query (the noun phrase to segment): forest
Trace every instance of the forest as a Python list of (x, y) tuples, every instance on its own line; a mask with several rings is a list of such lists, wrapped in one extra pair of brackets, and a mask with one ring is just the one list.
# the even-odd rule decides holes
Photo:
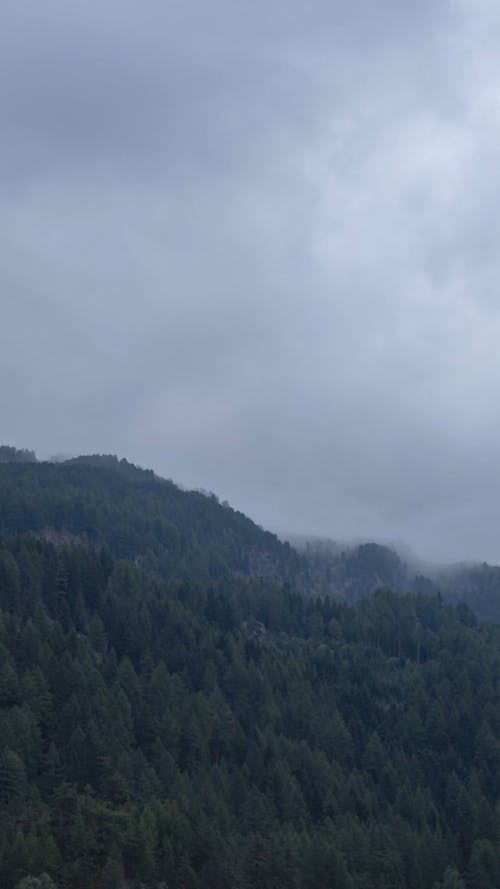
[[(480, 609), (433, 585), (381, 587), (357, 596), (354, 579), (374, 573), (374, 560), (388, 558), (378, 549), (343, 556), (344, 572), (350, 559), (358, 559), (350, 596), (332, 583), (333, 567), (279, 540), (212, 495), (187, 491), (114, 457), (94, 457), (53, 464), (27, 459), (0, 460), (0, 885), (6, 889), (398, 889), (496, 889), (500, 884), (500, 626), (481, 620)], [(495, 590), (489, 580), (488, 601), (493, 602)]]

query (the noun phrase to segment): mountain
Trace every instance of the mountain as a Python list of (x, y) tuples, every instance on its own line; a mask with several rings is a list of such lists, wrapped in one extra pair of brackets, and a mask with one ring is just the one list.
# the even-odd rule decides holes
[(417, 560), (405, 559), (392, 548), (374, 543), (367, 543), (351, 546), (343, 546), (328, 540), (295, 540), (295, 546), (308, 562), (309, 576), (316, 590), (344, 601), (353, 602), (380, 589), (391, 589), (408, 592), (442, 596), (448, 602), (464, 602), (483, 620), (500, 621), (500, 567), (485, 564), (462, 564), (447, 566), (418, 565)]
[[(361, 547), (316, 559), (283, 543), (210, 495), (187, 491), (117, 458), (94, 456), (54, 464), (9, 462), (0, 467), (0, 886), (12, 889), (286, 889), (497, 889), (500, 884), (500, 626), (481, 623), (466, 604), (448, 604), (433, 591), (406, 592), (406, 563), (387, 548)], [(461, 568), (464, 596), (495, 584), (495, 571)], [(371, 589), (391, 579), (396, 591)]]
[(61, 463), (23, 463), (18, 461), (0, 464), (0, 536), (30, 532), (54, 541), (72, 540), (95, 546), (106, 544), (117, 557), (133, 560), (146, 570), (163, 577), (182, 579), (193, 576), (221, 583), (235, 572), (247, 577), (263, 577), (281, 582), (308, 570), (306, 561), (288, 544), (262, 529), (241, 513), (219, 503), (215, 495), (183, 490), (174, 484), (115, 456), (94, 456), (74, 458)]
[(447, 601), (467, 603), (481, 619), (500, 621), (500, 568), (485, 564), (421, 569), (389, 547), (370, 542), (346, 548), (325, 540), (282, 541), (218, 499), (214, 494), (183, 490), (175, 484), (113, 455), (80, 456), (59, 463), (37, 462), (34, 451), (0, 448), (11, 459), (0, 464), (0, 535), (31, 532), (56, 543), (72, 540), (95, 546), (107, 544), (115, 557), (131, 559), (144, 570), (178, 584), (192, 577), (231, 587), (233, 576), (272, 581), (278, 585), (285, 582), (307, 595), (331, 596), (351, 603), (382, 588), (441, 596)]

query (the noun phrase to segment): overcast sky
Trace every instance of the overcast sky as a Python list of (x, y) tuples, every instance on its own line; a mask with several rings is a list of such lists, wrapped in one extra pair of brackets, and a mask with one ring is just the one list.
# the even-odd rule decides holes
[(210, 489), (269, 528), (345, 539), (355, 537), (404, 541), (424, 557), (445, 560), (471, 557), (500, 562), (500, 10), (494, 0), (364, 0), (98, 0), (3, 0), (0, 16), (0, 301), (0, 440), (36, 450), (38, 454), (114, 452), (186, 485)]

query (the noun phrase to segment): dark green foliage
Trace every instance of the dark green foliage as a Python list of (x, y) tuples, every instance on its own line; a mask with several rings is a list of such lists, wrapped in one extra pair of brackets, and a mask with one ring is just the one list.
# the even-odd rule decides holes
[[(57, 543), (74, 541), (98, 546), (107, 545), (115, 556), (134, 560), (143, 569), (162, 577), (175, 578), (179, 584), (190, 582), (183, 590), (191, 601), (196, 595), (192, 580), (224, 584), (233, 573), (280, 582), (307, 572), (307, 562), (287, 544), (281, 543), (276, 536), (264, 531), (242, 514), (220, 504), (214, 495), (183, 491), (173, 484), (114, 456), (75, 458), (60, 464), (44, 463), (0, 463), (0, 536), (30, 532)], [(232, 622), (230, 609), (225, 599), (216, 597), (216, 607), (225, 611), (227, 622)]]
[[(58, 464), (8, 465), (0, 476), (3, 535), (0, 546), (0, 885), (6, 889), (130, 889), (141, 886), (189, 889), (497, 889), (500, 884), (500, 628), (480, 624), (466, 605), (448, 606), (436, 595), (379, 592), (352, 605), (304, 593), (308, 580), (308, 563), (243, 517), (202, 494), (189, 494), (112, 458)], [(359, 569), (377, 559), (397, 575), (398, 563), (367, 549), (359, 555)], [(10, 532), (34, 530), (38, 536)]]
[[(120, 886), (126, 878), (176, 886), (249, 887), (407, 887), (413, 889), (455, 884), (464, 872), (467, 887), (495, 886), (499, 876), (498, 813), (500, 755), (497, 678), (500, 673), (500, 631), (471, 623), (469, 613), (442, 605), (437, 598), (380, 593), (354, 607), (294, 596), (289, 590), (243, 584), (233, 604), (232, 629), (228, 629), (224, 609), (217, 614), (211, 589), (198, 588), (196, 610), (128, 564), (71, 543), (58, 547), (34, 538), (4, 538), (0, 556), (17, 576), (30, 578), (15, 607), (7, 572), (0, 588), (0, 800), (3, 830), (0, 860), (1, 886), (13, 887), (27, 876), (45, 873), (61, 887)], [(273, 631), (261, 621), (263, 589), (273, 601)]]

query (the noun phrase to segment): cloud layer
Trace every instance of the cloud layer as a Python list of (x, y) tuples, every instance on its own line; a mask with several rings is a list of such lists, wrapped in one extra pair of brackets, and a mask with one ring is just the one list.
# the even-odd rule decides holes
[(405, 541), (429, 559), (482, 558), (500, 562), (499, 260), (500, 13), (492, 2), (302, 2), (242, 4), (233, 0), (173, 0), (19, 3), (7, 1), (2, 12), (0, 99), (4, 121), (0, 161), (2, 313), (0, 348), (2, 439), (40, 452), (117, 452), (187, 485), (212, 489), (265, 525), (288, 531)]

